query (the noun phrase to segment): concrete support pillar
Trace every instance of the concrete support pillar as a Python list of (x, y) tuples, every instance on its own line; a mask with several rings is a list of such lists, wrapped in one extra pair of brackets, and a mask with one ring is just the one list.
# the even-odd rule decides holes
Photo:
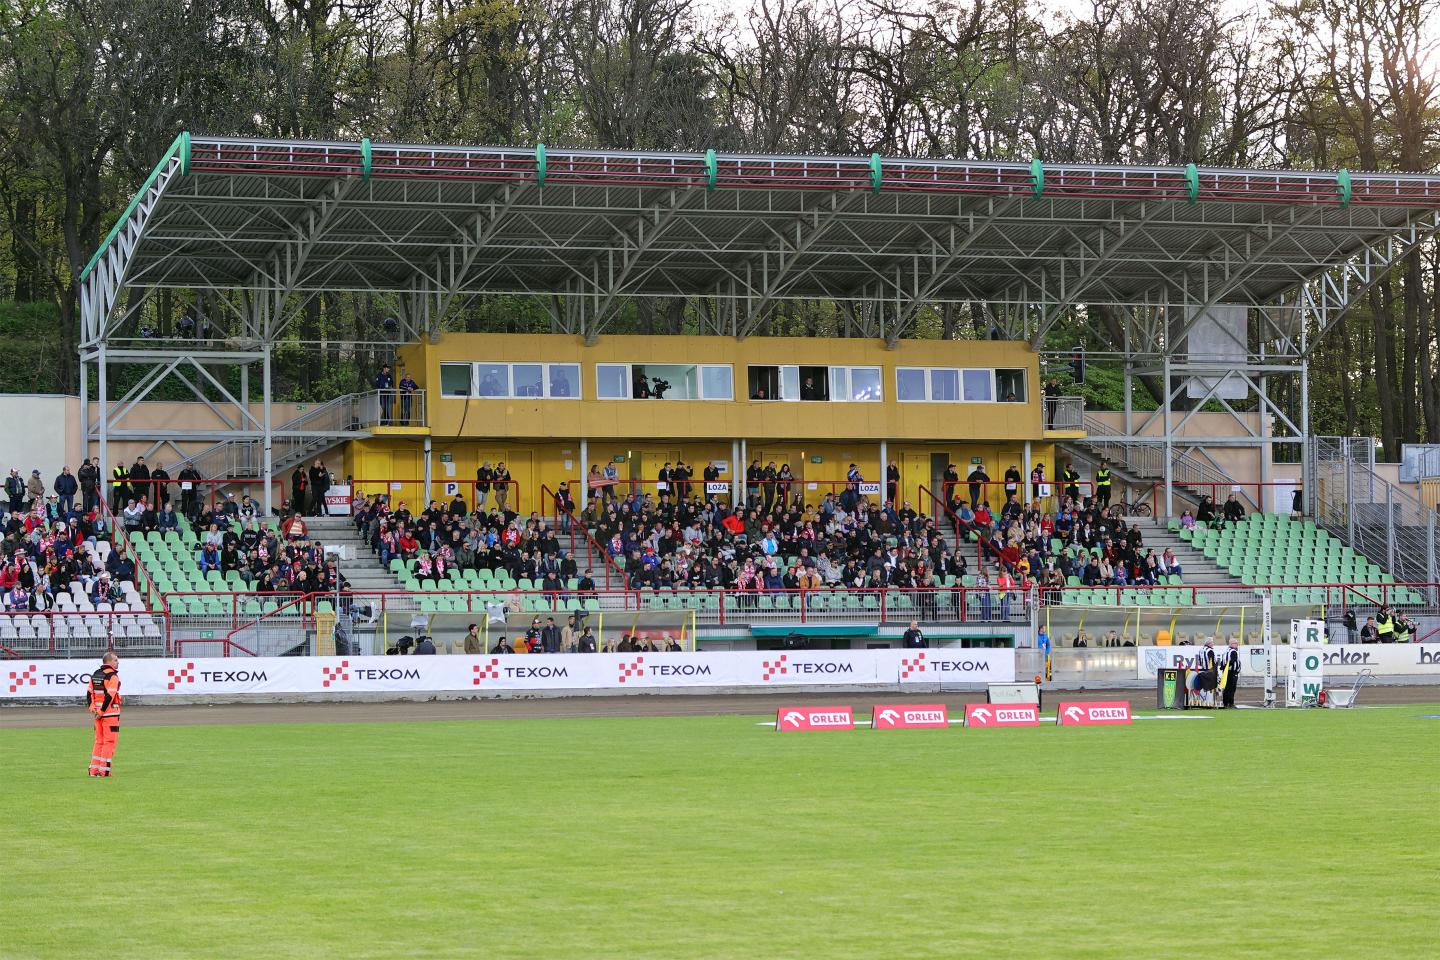
[(262, 474), (264, 479), (263, 498), (263, 509), (267, 517), (273, 515), (275, 506), (273, 493), (274, 485), (272, 400), (272, 347), (268, 342), (264, 348), (262, 362), (262, 411), (263, 427), (262, 450)]

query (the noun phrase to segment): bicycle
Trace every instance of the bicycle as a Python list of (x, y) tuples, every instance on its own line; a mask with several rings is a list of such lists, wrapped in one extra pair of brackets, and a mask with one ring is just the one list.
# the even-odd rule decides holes
[(1121, 517), (1149, 518), (1154, 514), (1150, 504), (1142, 500), (1136, 500), (1128, 502), (1123, 499), (1110, 504), (1111, 511)]

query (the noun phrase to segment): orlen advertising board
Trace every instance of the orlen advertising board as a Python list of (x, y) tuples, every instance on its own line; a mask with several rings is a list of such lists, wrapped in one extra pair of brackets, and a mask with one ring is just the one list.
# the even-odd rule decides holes
[[(1013, 650), (903, 650), (544, 655), (170, 659), (123, 658), (121, 664), (122, 689), (125, 694), (151, 696), (374, 692), (462, 692), (603, 689), (619, 692), (676, 687), (768, 687), (910, 683), (942, 680), (959, 683), (1011, 682), (1015, 675)], [(98, 660), (30, 660), (0, 661), (0, 698), (81, 696), (87, 676), (100, 664)]]
[[(1324, 676), (1353, 676), (1368, 668), (1379, 676), (1440, 675), (1440, 643), (1418, 644), (1329, 644), (1321, 646)], [(1159, 667), (1191, 666), (1201, 647), (1185, 645), (1160, 647), (1146, 646), (1136, 648), (1138, 678), (1154, 680)], [(1255, 677), (1264, 674), (1264, 648), (1260, 646), (1241, 646), (1241, 675)], [(1276, 674), (1283, 677), (1288, 669), (1288, 645), (1276, 645)], [(1218, 642), (1215, 648), (1218, 657), (1227, 648)]]

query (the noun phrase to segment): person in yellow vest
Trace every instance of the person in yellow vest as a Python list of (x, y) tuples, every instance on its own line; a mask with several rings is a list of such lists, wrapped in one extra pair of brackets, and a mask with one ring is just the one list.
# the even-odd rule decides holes
[(123, 463), (117, 463), (112, 472), (112, 513), (118, 515), (129, 497), (128, 482), (128, 472)]
[(1376, 616), (1376, 628), (1378, 643), (1391, 643), (1395, 641), (1395, 628), (1394, 619), (1388, 606), (1382, 606)]
[(1109, 507), (1111, 497), (1111, 488), (1112, 484), (1111, 471), (1107, 460), (1103, 460), (1096, 471), (1094, 481), (1096, 503), (1102, 510)]
[(1062, 474), (1062, 478), (1065, 484), (1065, 495), (1078, 505), (1080, 501), (1080, 490), (1078, 484), (1080, 476), (1074, 467), (1073, 462), (1067, 462)]

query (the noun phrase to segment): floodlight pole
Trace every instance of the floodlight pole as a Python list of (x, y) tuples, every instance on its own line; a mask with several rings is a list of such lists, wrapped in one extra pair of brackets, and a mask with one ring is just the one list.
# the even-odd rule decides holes
[(1173, 398), (1171, 375), (1171, 360), (1168, 344), (1163, 359), (1163, 367), (1164, 385), (1162, 393), (1164, 400), (1163, 414), (1164, 418), (1164, 452), (1163, 475), (1165, 491), (1165, 514), (1167, 518), (1173, 516), (1173, 447), (1171, 410)]
[(97, 404), (99, 424), (97, 474), (100, 486), (100, 494), (103, 499), (111, 492), (108, 453), (108, 420), (106, 344), (102, 338), (97, 347)]
[(266, 516), (272, 516), (274, 511), (273, 490), (274, 483), (273, 470), (272, 378), (272, 344), (267, 340), (263, 348), (262, 369), (263, 434), (262, 443), (263, 476), (264, 482), (263, 508)]

